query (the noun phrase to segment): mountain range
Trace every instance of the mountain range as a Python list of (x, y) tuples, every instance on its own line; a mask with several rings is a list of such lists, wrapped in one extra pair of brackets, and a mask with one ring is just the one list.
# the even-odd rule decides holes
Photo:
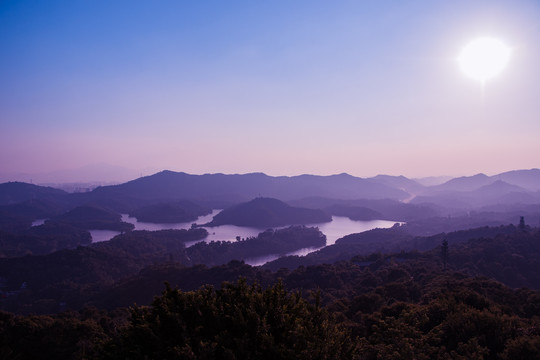
[[(126, 213), (145, 206), (180, 200), (188, 200), (212, 208), (224, 208), (260, 197), (273, 198), (286, 202), (294, 206), (323, 209), (337, 205), (369, 208), (379, 213), (403, 213), (421, 211), (443, 216), (487, 208), (498, 207), (500, 212), (507, 206), (516, 211), (516, 205), (531, 205), (540, 204), (540, 169), (510, 171), (492, 176), (482, 174), (451, 179), (439, 185), (425, 186), (414, 180), (401, 176), (380, 175), (370, 178), (360, 178), (345, 174), (326, 176), (309, 175), (272, 177), (262, 173), (238, 174), (215, 174), (193, 175), (181, 172), (164, 171), (117, 185), (102, 186), (85, 193), (68, 193), (54, 188), (14, 182), (0, 184), (0, 205), (4, 207), (35, 199), (45, 199), (69, 208), (90, 203)], [(407, 203), (421, 208), (403, 208)]]

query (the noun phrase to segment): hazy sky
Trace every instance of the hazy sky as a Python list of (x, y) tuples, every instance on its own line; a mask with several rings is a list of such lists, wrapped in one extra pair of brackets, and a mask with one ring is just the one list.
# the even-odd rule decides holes
[[(260, 171), (273, 175), (348, 173), (364, 177), (382, 174), (409, 176), (493, 174), (513, 169), (540, 167), (540, 0), (482, 1), (319, 1), (315, 0), (251, 1), (128, 1), (112, 0), (21, 1), (0, 0), (0, 173), (32, 173), (104, 163), (135, 169), (151, 168), (200, 173), (242, 173)], [(485, 88), (459, 71), (456, 57), (467, 42), (481, 35), (497, 37), (513, 49), (510, 61), (503, 73), (487, 83)]]

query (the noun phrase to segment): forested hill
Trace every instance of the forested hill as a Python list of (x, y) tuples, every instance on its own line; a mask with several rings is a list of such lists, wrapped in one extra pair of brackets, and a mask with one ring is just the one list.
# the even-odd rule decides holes
[(61, 190), (43, 186), (19, 182), (8, 182), (0, 184), (0, 205), (5, 205), (14, 204), (29, 200), (38, 199), (52, 199), (56, 200), (63, 199), (69, 194)]
[[(439, 252), (388, 254), (378, 254), (345, 262), (305, 267), (291, 271), (284, 269), (274, 273), (236, 261), (214, 268), (202, 266), (186, 267), (173, 263), (148, 267), (131, 278), (120, 281), (101, 292), (99, 306), (133, 304), (133, 300), (150, 306), (132, 305), (129, 312), (121, 309), (106, 311), (90, 307), (57, 315), (37, 316), (21, 316), (0, 312), (0, 336), (4, 352), (19, 358), (47, 358), (60, 354), (65, 358), (168, 358), (221, 358), (226, 353), (230, 358), (361, 359), (468, 359), (507, 360), (540, 358), (540, 292), (528, 289), (513, 289), (486, 277), (473, 277), (455, 267), (456, 252), (450, 244), (449, 269), (444, 271)], [(471, 254), (481, 254), (494, 241), (521, 243), (526, 245), (497, 248), (503, 257), (506, 251), (516, 251), (518, 255), (538, 253), (539, 232), (526, 230), (496, 239), (471, 239), (468, 244)], [(59, 288), (43, 289), (50, 293), (71, 285), (67, 280)], [(37, 303), (41, 308), (50, 303), (46, 300)], [(97, 289), (85, 287), (90, 296)], [(172, 285), (162, 286), (163, 279)], [(215, 285), (200, 287), (200, 283)], [(514, 270), (524, 272), (518, 265)], [(151, 299), (161, 290), (162, 294)]]
[(264, 229), (288, 225), (301, 224), (311, 224), (328, 222), (332, 221), (331, 216), (320, 210), (293, 207), (279, 200), (270, 198), (257, 198), (248, 202), (239, 204), (226, 209), (216, 215), (213, 219), (207, 226), (231, 225), (252, 227)]

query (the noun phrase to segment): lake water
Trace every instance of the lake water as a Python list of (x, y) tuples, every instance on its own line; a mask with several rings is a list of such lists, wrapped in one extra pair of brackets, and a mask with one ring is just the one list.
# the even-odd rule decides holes
[(34, 220), (31, 225), (32, 227), (39, 226), (43, 225), (47, 219), (36, 219), (38, 220)]
[(92, 240), (93, 243), (107, 241), (118, 235), (122, 234), (121, 233), (117, 231), (107, 230), (89, 230), (90, 234), (91, 234)]
[[(332, 221), (327, 223), (306, 225), (307, 226), (317, 226), (321, 232), (326, 235), (326, 246), (332, 245), (335, 244), (336, 240), (350, 234), (363, 232), (377, 228), (390, 228), (397, 222), (393, 221), (379, 220), (367, 221), (358, 221), (352, 220), (346, 217), (332, 216)], [(271, 254), (260, 257), (245, 259), (245, 263), (254, 266), (259, 266), (264, 264), (267, 262), (275, 260), (284, 255), (276, 254)], [(310, 253), (322, 249), (324, 247), (312, 247), (304, 248), (285, 254), (285, 256), (304, 256)]]
[[(355, 221), (346, 217), (332, 216), (332, 221), (327, 223), (313, 224), (305, 224), (309, 227), (315, 226), (319, 228), (322, 233), (326, 235), (326, 246), (335, 244), (336, 240), (342, 237), (350, 234), (363, 232), (376, 228), (388, 228), (393, 226), (397, 222), (384, 220), (362, 221)], [(238, 235), (242, 238), (255, 237), (266, 229), (261, 229), (246, 227), (242, 227), (231, 225), (224, 225), (213, 227), (205, 227), (209, 234), (205, 239), (184, 243), (187, 248), (199, 242), (224, 241), (235, 242)], [(137, 221), (137, 219), (126, 214), (122, 214), (122, 221), (133, 224), (135, 230), (157, 231), (171, 229), (189, 229), (194, 222), (199, 225), (207, 223), (211, 221), (213, 217), (221, 211), (218, 209), (207, 215), (199, 217), (196, 221), (181, 223), (150, 223)], [(89, 230), (92, 238), (92, 242), (98, 242), (107, 241), (120, 234), (118, 231), (106, 230)], [(243, 260), (248, 264), (254, 266), (258, 266), (270, 261), (272, 261), (284, 255), (279, 254), (272, 254), (260, 257)], [(309, 247), (296, 250), (285, 255), (291, 255), (304, 256), (323, 247)], [(47, 219), (40, 219), (33, 222), (31, 226), (38, 226), (44, 223)]]
[(377, 228), (391, 228), (397, 221), (376, 220), (368, 221), (358, 221), (352, 220), (346, 217), (332, 216), (332, 221), (328, 223), (316, 224), (308, 225), (311, 226), (317, 226), (320, 230), (320, 231), (326, 235), (327, 239), (326, 246), (335, 244), (336, 240), (346, 235), (362, 232)]
[[(221, 240), (222, 241), (236, 241), (236, 237), (239, 236), (243, 238), (254, 236), (256, 236), (265, 229), (260, 229), (245, 227), (240, 227), (232, 225), (221, 225), (223, 226), (211, 227), (205, 227), (209, 234), (205, 239), (191, 242), (185, 243), (186, 247), (191, 246), (198, 242), (203, 241), (208, 242)], [(163, 224), (140, 222), (136, 218), (123, 214), (122, 217), (122, 221), (130, 223), (135, 226), (134, 230), (143, 230), (154, 231), (172, 229), (189, 229), (193, 223), (200, 225), (210, 222), (216, 214), (217, 214), (222, 210), (218, 209), (219, 210), (213, 210), (211, 214), (199, 217), (197, 220), (191, 222), (181, 223), (173, 223)]]
[[(318, 224), (310, 224), (305, 226), (316, 226), (327, 236), (326, 246), (334, 244), (336, 240), (346, 235), (363, 232), (376, 228), (388, 228), (394, 225), (395, 221), (378, 220), (368, 221), (355, 221), (345, 217), (333, 216), (331, 222)], [(266, 229), (261, 229), (245, 227), (240, 227), (232, 225), (224, 225), (213, 227), (204, 227), (209, 233), (208, 237), (202, 240), (194, 241), (185, 243), (186, 248), (202, 241), (206, 242), (217, 241), (236, 241), (237, 235), (242, 238), (255, 237)], [(143, 230), (154, 231), (170, 229), (188, 229), (195, 223), (200, 225), (210, 222), (214, 216), (222, 210), (213, 210), (211, 214), (199, 217), (196, 221), (183, 223), (162, 224), (139, 222), (136, 218), (123, 214), (122, 221), (130, 223), (135, 226), (134, 230)], [(90, 230), (93, 242), (106, 241), (119, 234), (120, 232), (104, 230)], [(284, 255), (275, 254), (245, 260), (246, 263), (255, 266), (261, 265), (269, 261), (272, 261)], [(310, 247), (297, 250), (285, 255), (293, 255), (304, 256), (321, 248)]]

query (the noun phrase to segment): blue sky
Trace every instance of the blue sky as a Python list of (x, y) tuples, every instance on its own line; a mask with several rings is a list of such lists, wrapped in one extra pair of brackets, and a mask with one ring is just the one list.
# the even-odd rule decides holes
[[(539, 167), (540, 107), (537, 100), (540, 89), (540, 2), (534, 1), (102, 1), (0, 1), (0, 173), (32, 173), (104, 163), (135, 169), (167, 169), (197, 173), (240, 173), (260, 171), (275, 175), (350, 173), (359, 176), (372, 176), (380, 173), (406, 176), (491, 174), (513, 169)], [(469, 41), (480, 35), (496, 36), (513, 48), (509, 67), (483, 89), (460, 72), (455, 60), (460, 50)]]

